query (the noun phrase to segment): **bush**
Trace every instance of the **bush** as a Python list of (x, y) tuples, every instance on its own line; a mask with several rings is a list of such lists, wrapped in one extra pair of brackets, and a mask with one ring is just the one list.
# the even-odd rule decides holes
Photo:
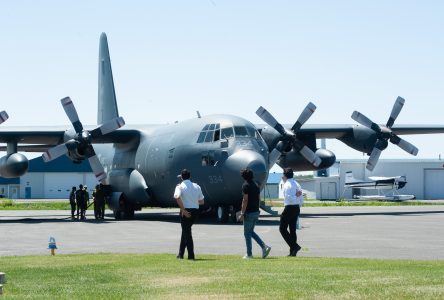
[(4, 200), (0, 200), (0, 207), (12, 207), (14, 204), (12, 200), (8, 199)]

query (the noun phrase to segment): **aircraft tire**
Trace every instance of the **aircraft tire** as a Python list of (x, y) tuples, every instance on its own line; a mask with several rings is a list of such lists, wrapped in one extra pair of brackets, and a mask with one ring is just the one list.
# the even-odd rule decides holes
[(228, 207), (220, 205), (218, 205), (216, 211), (217, 221), (220, 223), (227, 223), (229, 218), (229, 211)]
[(113, 215), (116, 220), (121, 220), (122, 218), (122, 211), (116, 209), (114, 210), (113, 211)]
[(134, 209), (126, 209), (124, 212), (124, 216), (126, 220), (130, 220), (134, 219), (134, 215), (135, 213)]

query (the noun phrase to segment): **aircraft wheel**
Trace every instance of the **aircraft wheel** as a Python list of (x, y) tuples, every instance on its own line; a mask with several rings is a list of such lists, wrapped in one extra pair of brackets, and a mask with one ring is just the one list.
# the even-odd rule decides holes
[(118, 220), (122, 219), (122, 213), (121, 211), (116, 209), (117, 210), (113, 210), (113, 215), (116, 220)]
[(228, 219), (229, 219), (229, 211), (228, 207), (224, 206), (218, 206), (217, 209), (217, 219), (219, 223), (227, 223)]
[(124, 215), (125, 219), (130, 220), (134, 219), (134, 217), (135, 211), (132, 209), (127, 209), (126, 211), (125, 209)]

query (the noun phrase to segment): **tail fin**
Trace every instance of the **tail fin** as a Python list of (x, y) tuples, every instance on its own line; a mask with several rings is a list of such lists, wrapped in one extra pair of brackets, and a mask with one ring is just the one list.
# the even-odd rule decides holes
[(118, 111), (114, 85), (111, 65), (109, 52), (107, 38), (106, 34), (102, 33), (100, 37), (99, 56), (99, 63), (98, 86), (98, 107), (97, 124), (102, 124), (119, 116)]
[(362, 181), (355, 178), (354, 177), (352, 171), (347, 171), (346, 173), (345, 180), (345, 184), (360, 182)]

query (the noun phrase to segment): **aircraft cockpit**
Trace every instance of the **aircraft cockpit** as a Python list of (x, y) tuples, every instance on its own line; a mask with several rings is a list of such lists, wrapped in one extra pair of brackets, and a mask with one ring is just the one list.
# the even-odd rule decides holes
[(216, 123), (214, 124), (206, 124), (201, 131), (197, 139), (197, 143), (206, 143), (213, 142), (226, 139), (235, 138), (254, 138), (262, 143), (263, 141), (262, 137), (258, 131), (251, 125), (240, 126), (238, 125), (232, 125)]

